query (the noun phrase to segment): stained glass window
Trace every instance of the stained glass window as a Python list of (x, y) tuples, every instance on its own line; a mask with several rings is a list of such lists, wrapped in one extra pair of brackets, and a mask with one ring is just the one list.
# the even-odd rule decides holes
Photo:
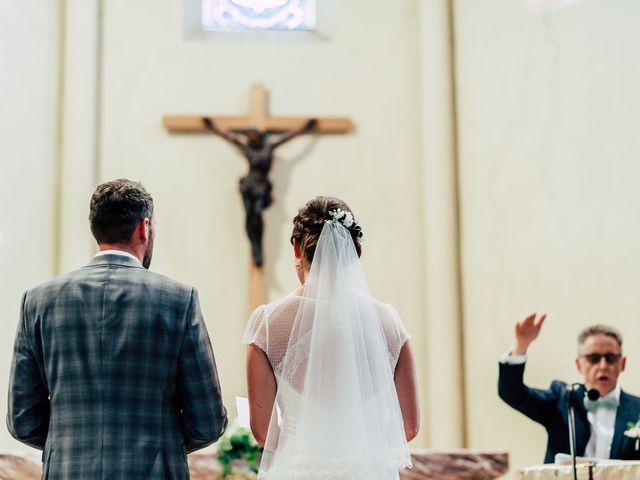
[(242, 30), (313, 30), (316, 26), (316, 0), (202, 0), (202, 27), (206, 30), (225, 31)]

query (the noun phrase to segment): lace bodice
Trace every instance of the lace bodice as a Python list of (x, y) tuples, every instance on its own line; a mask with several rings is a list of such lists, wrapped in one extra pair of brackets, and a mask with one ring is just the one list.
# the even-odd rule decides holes
[[(245, 344), (254, 344), (265, 352), (276, 375), (280, 373), (281, 364), (286, 352), (293, 323), (302, 298), (296, 294), (291, 294), (268, 304), (259, 306), (251, 315), (242, 341)], [(377, 312), (379, 318), (372, 318), (371, 322), (379, 322), (385, 338), (389, 355), (390, 366), (394, 371), (402, 346), (410, 337), (403, 324), (398, 313), (392, 305), (374, 300)]]

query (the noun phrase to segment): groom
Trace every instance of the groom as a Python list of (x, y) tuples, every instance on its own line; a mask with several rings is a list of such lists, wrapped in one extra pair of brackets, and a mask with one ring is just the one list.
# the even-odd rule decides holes
[(101, 184), (92, 196), (90, 206), (90, 227), (101, 251), (84, 268), (49, 281), (26, 292), (23, 296), (11, 370), (7, 424), (12, 435), (23, 443), (43, 450), (43, 479), (189, 479), (186, 454), (211, 444), (223, 433), (227, 422), (212, 350), (195, 289), (147, 270), (151, 261), (154, 238), (153, 199), (139, 183), (121, 179)]
[[(640, 398), (627, 393), (619, 388), (618, 377), (625, 370), (626, 360), (622, 353), (622, 336), (615, 328), (599, 324), (584, 329), (578, 337), (578, 356), (575, 361), (578, 372), (582, 375), (584, 384), (577, 387), (575, 396), (576, 455), (604, 459), (640, 460), (640, 452), (637, 441), (630, 437), (630, 427), (640, 420)], [(525, 386), (523, 377), (528, 347), (537, 338), (546, 316), (538, 317), (534, 314), (515, 324), (515, 347), (500, 359), (498, 392), (502, 400), (531, 419), (545, 427), (548, 435), (545, 463), (552, 463), (556, 454), (561, 453), (570, 454), (569, 431), (567, 418), (568, 400), (568, 385), (559, 381), (553, 381), (548, 389), (538, 389)], [(600, 397), (597, 401), (589, 399), (585, 392), (596, 389)]]

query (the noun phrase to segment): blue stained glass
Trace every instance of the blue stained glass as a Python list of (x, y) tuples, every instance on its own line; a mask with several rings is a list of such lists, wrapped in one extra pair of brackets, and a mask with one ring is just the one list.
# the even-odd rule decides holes
[(316, 27), (316, 9), (315, 0), (202, 0), (202, 25), (205, 30), (311, 30)]

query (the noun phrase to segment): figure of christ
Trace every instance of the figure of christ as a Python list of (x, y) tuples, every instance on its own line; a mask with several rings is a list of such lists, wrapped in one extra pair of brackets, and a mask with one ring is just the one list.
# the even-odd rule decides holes
[(271, 205), (273, 199), (271, 194), (272, 186), (269, 175), (273, 160), (273, 153), (275, 149), (284, 143), (299, 135), (313, 130), (317, 124), (317, 119), (310, 119), (298, 128), (280, 134), (276, 134), (256, 129), (247, 130), (242, 133), (236, 133), (221, 129), (213, 119), (204, 117), (202, 122), (209, 129), (237, 147), (248, 161), (249, 167), (248, 173), (240, 179), (239, 184), (245, 211), (245, 226), (251, 245), (253, 260), (256, 266), (261, 267), (263, 263), (262, 238), (264, 226), (262, 212)]

